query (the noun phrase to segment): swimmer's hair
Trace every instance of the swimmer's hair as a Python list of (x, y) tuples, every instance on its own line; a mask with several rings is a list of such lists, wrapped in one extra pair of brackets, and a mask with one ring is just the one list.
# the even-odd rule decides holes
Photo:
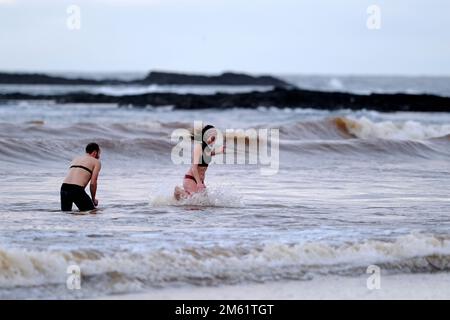
[(86, 153), (90, 154), (96, 151), (99, 152), (100, 150), (100, 148), (98, 144), (93, 142), (87, 145), (85, 151), (86, 149)]
[(215, 127), (211, 125), (206, 125), (202, 130), (202, 136), (204, 136), (207, 131), (211, 129), (215, 129)]
[[(214, 129), (216, 128), (212, 125), (208, 125), (210, 124), (207, 125), (202, 128), (202, 140), (203, 138), (205, 133), (210, 129)], [(195, 139), (195, 132), (194, 128), (190, 128), (192, 129), (189, 129), (190, 133), (190, 137), (192, 141), (193, 140)]]

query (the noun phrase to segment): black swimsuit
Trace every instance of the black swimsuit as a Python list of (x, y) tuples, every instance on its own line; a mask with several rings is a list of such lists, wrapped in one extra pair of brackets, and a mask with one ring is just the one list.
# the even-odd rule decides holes
[(73, 165), (69, 168), (79, 168), (83, 169), (87, 171), (92, 175), (92, 170), (91, 170), (84, 166), (78, 165)]
[[(211, 162), (211, 149), (203, 143), (202, 150), (202, 155), (200, 161), (198, 165), (200, 167), (208, 167), (210, 162)], [(192, 180), (197, 183), (196, 179), (193, 176), (186, 174), (184, 178)], [(209, 150), (205, 152), (206, 149), (208, 149)], [(204, 183), (204, 181), (201, 182)], [(208, 154), (209, 152), (209, 156)]]
[(211, 155), (212, 151), (210, 147), (205, 144), (202, 147), (202, 154), (200, 162), (198, 165), (198, 166), (203, 167), (208, 167), (210, 162), (211, 162)]
[[(72, 211), (72, 206), (74, 202), (80, 211), (87, 211), (95, 209), (92, 199), (88, 196), (83, 187), (78, 185), (73, 184), (69, 184), (63, 183), (61, 187), (60, 193), (61, 197), (61, 211)], [(78, 168), (83, 169), (87, 171), (92, 175), (92, 170), (89, 169), (83, 166), (73, 165), (69, 168)]]

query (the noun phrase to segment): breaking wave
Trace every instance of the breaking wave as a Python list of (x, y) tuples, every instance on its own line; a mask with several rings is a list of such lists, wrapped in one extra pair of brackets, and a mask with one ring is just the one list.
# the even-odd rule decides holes
[(395, 122), (390, 121), (374, 122), (365, 117), (357, 119), (346, 117), (336, 117), (321, 120), (304, 122), (298, 122), (292, 125), (288, 125), (281, 128), (281, 132), (287, 139), (306, 140), (326, 140), (349, 139), (367, 139), (404, 140), (425, 140), (442, 137), (450, 135), (450, 124), (440, 125), (432, 125), (434, 124), (424, 125), (417, 121)]
[(119, 251), (106, 253), (91, 249), (68, 251), (34, 251), (19, 249), (0, 249), (0, 290), (44, 285), (65, 286), (67, 277), (67, 267), (74, 264), (80, 267), (85, 286), (95, 286), (104, 293), (124, 292), (151, 286), (162, 286), (178, 283), (198, 285), (210, 285), (245, 282), (256, 282), (286, 279), (304, 280), (318, 275), (335, 274), (352, 276), (362, 274), (369, 265), (376, 264), (386, 272), (395, 273), (411, 273), (441, 271), (450, 271), (450, 239), (411, 233), (389, 242), (372, 240), (360, 243), (348, 243), (334, 246), (319, 242), (296, 244), (269, 243), (253, 247), (243, 246), (186, 247), (166, 249), (160, 248), (144, 252)]
[[(64, 127), (50, 126), (42, 122), (30, 122), (19, 125), (0, 123), (0, 160), (13, 161), (33, 161), (37, 159), (52, 160), (70, 159), (73, 155), (81, 152), (83, 145), (94, 140), (100, 143), (108, 159), (129, 158), (155, 159), (161, 157), (169, 157), (174, 144), (170, 138), (173, 130), (180, 128), (189, 129), (191, 124), (180, 122), (167, 123), (153, 122), (136, 124), (132, 123), (95, 124), (91, 123), (80, 123)], [(448, 155), (448, 145), (450, 134), (450, 125), (423, 124), (413, 121), (397, 123), (388, 121), (374, 122), (364, 117), (357, 119), (346, 117), (333, 117), (312, 121), (303, 121), (280, 126), (280, 149), (295, 152), (330, 152), (343, 154), (390, 153), (424, 157), (431, 153), (438, 153)], [(246, 143), (255, 138), (247, 135), (243, 132)]]

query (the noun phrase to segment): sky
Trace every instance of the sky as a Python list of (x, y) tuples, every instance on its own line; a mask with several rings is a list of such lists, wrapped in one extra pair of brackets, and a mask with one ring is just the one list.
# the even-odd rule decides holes
[[(22, 0), (0, 0), (0, 71), (67, 72), (144, 72), (156, 70), (205, 73), (217, 73), (225, 71), (236, 71), (263, 74), (411, 75), (450, 76), (450, 1), (446, 0), (215, 0)], [(80, 29), (68, 28), (68, 21), (73, 23), (73, 12), (67, 12), (69, 5), (76, 5), (80, 12)], [(379, 21), (379, 29), (369, 29), (367, 19)], [(370, 5), (376, 5), (380, 14), (376, 15), (367, 11)]]

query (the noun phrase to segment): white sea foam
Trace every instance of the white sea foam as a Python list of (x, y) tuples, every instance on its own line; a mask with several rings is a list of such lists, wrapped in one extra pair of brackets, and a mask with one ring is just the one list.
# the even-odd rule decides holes
[(378, 264), (386, 271), (418, 272), (437, 270), (450, 271), (450, 240), (418, 234), (411, 234), (398, 238), (394, 242), (370, 241), (334, 246), (320, 242), (297, 244), (270, 243), (254, 247), (187, 247), (166, 249), (162, 248), (140, 252), (118, 251), (114, 253), (103, 253), (92, 250), (81, 250), (65, 252), (57, 251), (34, 251), (18, 249), (0, 249), (0, 289), (12, 288), (17, 286), (64, 285), (67, 278), (67, 267), (72, 264), (78, 265), (86, 282), (95, 278), (98, 282), (103, 276), (107, 281), (101, 285), (106, 292), (117, 289), (116, 284), (123, 290), (128, 282), (135, 288), (136, 281), (146, 285), (162, 285), (173, 282), (199, 283), (225, 283), (230, 282), (271, 280), (287, 278), (292, 279), (301, 279), (316, 274), (340, 274), (357, 275), (358, 268), (365, 268), (372, 264)]
[(375, 138), (388, 139), (411, 140), (424, 140), (432, 138), (442, 137), (450, 134), (450, 124), (423, 124), (416, 121), (394, 122), (390, 121), (374, 122), (365, 117), (357, 119), (350, 118), (346, 119), (346, 124), (348, 131), (359, 138), (366, 139)]
[(190, 206), (213, 207), (231, 207), (235, 208), (244, 206), (244, 202), (242, 196), (236, 194), (232, 188), (224, 186), (207, 187), (207, 191), (194, 194), (188, 198), (179, 200), (176, 200), (173, 195), (162, 194), (150, 195), (150, 205), (154, 207), (173, 206)]

